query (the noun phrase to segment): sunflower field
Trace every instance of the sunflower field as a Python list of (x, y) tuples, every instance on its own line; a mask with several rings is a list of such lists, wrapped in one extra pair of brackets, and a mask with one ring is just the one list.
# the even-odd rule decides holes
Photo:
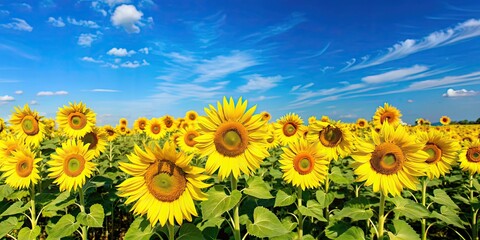
[(215, 104), (204, 108), (204, 114), (189, 110), (182, 119), (167, 115), (149, 119), (140, 116), (130, 125), (124, 117), (115, 125), (96, 126), (96, 113), (84, 103), (72, 103), (59, 107), (55, 119), (45, 118), (27, 105), (13, 109), (11, 119), (0, 119), (0, 239), (225, 239), (356, 239), (478, 239), (478, 221), (480, 185), (478, 178), (480, 171), (480, 125), (452, 125), (449, 116), (440, 117), (441, 126), (431, 126), (428, 120), (418, 118), (414, 127), (401, 122), (402, 112), (387, 103), (378, 107), (371, 120), (359, 118), (354, 124), (335, 121), (326, 116), (305, 120), (295, 113), (289, 113), (275, 120), (266, 112), (257, 113), (256, 108), (243, 99), (225, 98)]

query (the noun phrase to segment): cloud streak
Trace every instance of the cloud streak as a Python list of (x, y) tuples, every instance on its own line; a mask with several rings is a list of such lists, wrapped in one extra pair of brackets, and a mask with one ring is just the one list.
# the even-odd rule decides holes
[(66, 91), (55, 91), (57, 92), (49, 91), (41, 91), (36, 94), (38, 96), (53, 96), (64, 95), (68, 95), (68, 92)]

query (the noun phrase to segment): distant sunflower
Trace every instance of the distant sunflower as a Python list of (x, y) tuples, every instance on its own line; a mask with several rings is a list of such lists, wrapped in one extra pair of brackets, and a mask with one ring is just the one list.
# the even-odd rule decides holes
[(447, 116), (442, 116), (440, 119), (440, 123), (443, 125), (449, 125), (451, 121), (451, 119)]
[(184, 119), (188, 122), (193, 122), (197, 121), (198, 117), (198, 113), (195, 111), (192, 110), (187, 112)]
[(107, 139), (108, 137), (106, 132), (102, 129), (93, 126), (92, 131), (91, 131), (84, 135), (81, 139), (81, 141), (85, 144), (89, 144), (88, 150), (92, 150), (94, 153), (94, 157), (97, 157), (101, 155), (105, 150), (107, 145)]
[(308, 119), (308, 123), (311, 124), (316, 122), (317, 120), (316, 116), (310, 116)]
[(14, 135), (7, 135), (1, 139), (0, 140), (0, 167), (2, 166), (6, 159), (7, 159), (13, 156), (13, 152), (20, 148), (23, 144), (22, 141), (18, 140)]
[(373, 192), (381, 191), (384, 196), (390, 194), (394, 196), (400, 195), (404, 187), (416, 190), (416, 186), (419, 182), (417, 177), (426, 175), (425, 171), (428, 169), (428, 165), (425, 161), (430, 156), (422, 150), (425, 144), (416, 141), (415, 136), (408, 134), (403, 126), (393, 127), (387, 121), (382, 127), (379, 134), (372, 130), (371, 139), (356, 142), (356, 147), (357, 151), (352, 152), (351, 156), (355, 161), (352, 166), (359, 182), (365, 181), (365, 186), (373, 185)]
[(265, 157), (269, 156), (266, 146), (265, 136), (266, 132), (265, 124), (260, 114), (253, 115), (257, 106), (254, 106), (247, 110), (248, 101), (243, 101), (240, 96), (236, 105), (232, 97), (229, 102), (225, 96), (223, 99), (223, 105), (218, 101), (216, 110), (212, 105), (205, 109), (207, 116), (200, 117), (198, 121), (200, 129), (199, 130), (200, 136), (196, 137), (197, 144), (196, 146), (199, 150), (202, 157), (208, 156), (206, 164), (206, 173), (211, 175), (219, 168), (218, 176), (221, 181), (231, 174), (235, 179), (239, 178), (241, 172), (249, 175), (258, 168)]
[(39, 146), (44, 137), (45, 129), (45, 124), (41, 121), (42, 117), (38, 115), (36, 111), (31, 110), (28, 104), (25, 104), (23, 109), (15, 106), (15, 112), (11, 115), (10, 123), (12, 124), (13, 132), (17, 137), (23, 141), (28, 145), (33, 146)]
[(424, 125), (425, 121), (423, 118), (419, 118), (417, 119), (416, 120), (416, 125), (421, 125), (419, 126)]
[(198, 216), (195, 206), (194, 200), (206, 200), (208, 196), (200, 190), (211, 185), (202, 182), (209, 177), (202, 174), (204, 170), (200, 168), (189, 165), (192, 158), (181, 152), (176, 152), (174, 145), (167, 141), (162, 149), (158, 145), (146, 147), (145, 152), (135, 145), (133, 154), (127, 155), (130, 163), (120, 162), (120, 169), (126, 173), (132, 176), (118, 185), (119, 196), (127, 198), (125, 204), (135, 203), (132, 208), (134, 214), (146, 215), (152, 226), (158, 223), (163, 227), (167, 222), (172, 226), (176, 221), (180, 226), (185, 218), (188, 221), (192, 221), (192, 216)]
[(169, 115), (166, 115), (161, 118), (162, 122), (163, 121), (165, 128), (166, 131), (169, 132), (174, 132), (177, 128), (175, 118)]
[(88, 150), (88, 144), (84, 145), (81, 141), (70, 139), (63, 143), (62, 142), (62, 147), (56, 149), (56, 153), (51, 154), (51, 159), (48, 163), (50, 172), (47, 176), (55, 178), (54, 183), (59, 185), (60, 191), (75, 191), (80, 188), (85, 184), (87, 178), (91, 176), (96, 165), (96, 164), (91, 161), (94, 157), (94, 151)]
[(271, 114), (269, 112), (265, 111), (264, 111), (260, 113), (262, 117), (262, 120), (268, 122), (271, 118)]
[(125, 118), (120, 118), (119, 121), (119, 125), (127, 127), (128, 123), (128, 120)]
[(420, 142), (425, 143), (423, 150), (429, 155), (426, 161), (429, 165), (427, 175), (431, 179), (438, 178), (441, 176), (445, 176), (446, 173), (449, 173), (453, 166), (456, 162), (458, 154), (458, 150), (460, 150), (460, 146), (457, 141), (454, 140), (446, 134), (443, 133), (437, 130), (431, 130), (428, 132), (417, 132), (416, 135)]
[(6, 125), (3, 119), (1, 117), (0, 120), (0, 135), (1, 135), (6, 132)]
[(381, 127), (384, 122), (388, 122), (391, 126), (396, 126), (400, 124), (402, 115), (400, 111), (395, 107), (392, 106), (387, 103), (385, 103), (383, 107), (378, 107), (373, 117), (373, 123), (375, 127), (377, 127), (381, 128)]
[(460, 167), (463, 171), (468, 171), (472, 175), (476, 173), (480, 173), (480, 140), (477, 140), (473, 141), (465, 141), (464, 143), (465, 145), (459, 155)]
[(136, 119), (134, 123), (134, 130), (138, 132), (144, 132), (145, 130), (146, 125), (148, 121), (148, 119), (144, 117), (139, 117), (141, 118)]
[(193, 153), (197, 153), (198, 149), (194, 146), (198, 143), (194, 139), (199, 136), (199, 133), (195, 127), (191, 126), (188, 127), (180, 130), (180, 136), (176, 139), (176, 143), (180, 148), (182, 151), (188, 154)]
[(323, 114), (320, 120), (320, 121), (325, 122), (330, 122), (330, 118), (328, 116), (324, 115)]
[(165, 126), (163, 122), (160, 118), (153, 118), (149, 120), (146, 126), (146, 135), (152, 139), (157, 140), (163, 138), (166, 134)]
[(174, 132), (176, 133), (171, 134), (170, 138), (169, 138), (170, 140), (169, 141), (174, 144), (175, 144), (176, 148), (177, 146), (178, 148), (177, 139), (181, 137), (181, 134), (178, 132)]
[(294, 113), (290, 113), (283, 116), (274, 123), (276, 137), (279, 139), (280, 143), (285, 146), (292, 142), (296, 142), (300, 138), (302, 138), (302, 133), (301, 128), (305, 128), (303, 121), (300, 116)]
[(267, 128), (266, 139), (267, 145), (267, 149), (273, 149), (281, 145), (280, 144), (280, 143), (276, 136), (275, 131), (275, 127), (274, 129), (273, 123), (268, 123)]
[(110, 125), (105, 125), (103, 128), (105, 133), (107, 134), (107, 140), (110, 142), (114, 141), (117, 137), (118, 135), (115, 128), (114, 128)]
[(345, 157), (349, 155), (352, 148), (353, 138), (347, 126), (339, 122), (327, 122), (317, 121), (314, 123), (309, 125), (307, 138), (309, 142), (320, 142), (319, 146), (325, 151), (328, 160), (338, 160), (339, 157)]
[(32, 185), (36, 184), (40, 178), (38, 164), (42, 159), (40, 158), (35, 158), (35, 154), (27, 147), (21, 147), (13, 151), (11, 157), (2, 160), (3, 164), (0, 170), (4, 172), (2, 177), (5, 178), (5, 182), (13, 188), (16, 189), (28, 189)]
[(368, 121), (366, 119), (362, 118), (358, 118), (356, 122), (356, 126), (359, 128), (364, 129), (362, 128), (367, 128), (368, 126)]
[(116, 129), (117, 133), (118, 133), (123, 136), (124, 135), (128, 134), (127, 133), (128, 127), (124, 125), (119, 124), (119, 125), (116, 126)]
[(283, 153), (280, 157), (279, 163), (282, 165), (280, 167), (283, 172), (283, 178), (286, 182), (291, 184), (296, 187), (301, 187), (302, 190), (316, 188), (320, 186), (320, 183), (323, 183), (328, 173), (328, 169), (329, 161), (317, 145), (319, 143), (309, 143), (304, 139), (299, 139), (298, 141), (289, 143), (288, 147), (283, 147)]
[(63, 108), (59, 108), (56, 119), (59, 125), (67, 135), (73, 138), (78, 138), (83, 137), (86, 133), (91, 131), (93, 126), (95, 126), (96, 122), (96, 114), (82, 102), (78, 103), (69, 103), (69, 106), (63, 106)]

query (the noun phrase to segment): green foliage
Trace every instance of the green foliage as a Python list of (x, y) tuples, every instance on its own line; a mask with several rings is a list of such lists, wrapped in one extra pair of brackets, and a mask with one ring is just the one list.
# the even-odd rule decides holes
[(231, 195), (227, 195), (224, 190), (223, 186), (220, 185), (213, 187), (207, 192), (208, 196), (208, 200), (202, 202), (201, 205), (203, 219), (208, 220), (208, 219), (221, 216), (224, 213), (232, 209), (240, 200), (242, 196), (241, 192), (236, 190), (232, 191)]
[(90, 213), (88, 214), (84, 212), (80, 212), (77, 216), (77, 222), (83, 225), (90, 227), (101, 227), (103, 226), (104, 214), (104, 210), (101, 204), (95, 204), (90, 207)]
[(274, 207), (281, 207), (288, 206), (294, 203), (296, 199), (296, 195), (294, 194), (290, 195), (281, 190), (279, 190), (275, 198), (275, 202)]
[(247, 230), (249, 234), (260, 238), (273, 237), (280, 236), (288, 233), (289, 232), (280, 221), (275, 214), (266, 208), (262, 207), (255, 208), (253, 216), (254, 222), (247, 224)]
[(255, 177), (250, 178), (247, 182), (248, 186), (249, 187), (245, 188), (243, 192), (248, 195), (261, 199), (270, 199), (275, 197), (271, 195), (269, 191), (270, 191), (271, 187), (260, 177), (255, 176)]
[(416, 240), (421, 238), (419, 236), (412, 227), (406, 222), (402, 220), (393, 220), (393, 227), (391, 227), (391, 231), (388, 232), (388, 237), (389, 235), (390, 240)]

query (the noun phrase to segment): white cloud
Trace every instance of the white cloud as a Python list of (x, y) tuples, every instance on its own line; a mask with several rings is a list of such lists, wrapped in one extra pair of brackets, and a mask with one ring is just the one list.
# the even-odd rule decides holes
[(117, 7), (111, 17), (111, 21), (113, 25), (119, 27), (123, 27), (126, 32), (129, 33), (139, 33), (140, 29), (138, 25), (142, 24), (140, 21), (143, 15), (143, 13), (139, 11), (132, 5), (122, 5), (118, 7)]
[(84, 56), (86, 57), (81, 58), (82, 61), (96, 63), (103, 63), (103, 61), (101, 60), (97, 60), (91, 57), (90, 57)]
[(240, 92), (247, 92), (254, 91), (263, 92), (275, 87), (285, 78), (280, 75), (265, 77), (262, 76), (258, 74), (252, 74), (254, 75), (245, 76), (244, 78), (248, 80), (247, 84), (241, 86), (236, 89)]
[(17, 30), (22, 31), (26, 31), (31, 32), (33, 29), (33, 27), (28, 24), (25, 20), (17, 18), (12, 18), (13, 22), (12, 22), (5, 24), (1, 24), (2, 27)]
[(124, 3), (129, 3), (132, 1), (128, 0), (102, 0), (103, 2), (107, 4), (111, 7)]
[(407, 102), (409, 103), (413, 103), (415, 101), (411, 99), (408, 99)]
[(136, 53), (134, 50), (127, 51), (125, 48), (112, 48), (106, 53), (109, 55), (118, 56), (116, 57), (121, 57), (130, 56)]
[(138, 50), (138, 51), (147, 55), (149, 54), (149, 48), (145, 47), (146, 48), (142, 48)]
[(8, 102), (10, 101), (14, 101), (15, 99), (14, 97), (7, 95), (3, 95), (5, 96), (0, 96), (0, 101)]
[(423, 72), (428, 70), (428, 67), (419, 65), (415, 65), (409, 68), (405, 68), (394, 70), (380, 74), (376, 75), (367, 76), (362, 78), (362, 81), (373, 84), (388, 82), (392, 82), (404, 79), (404, 78)]
[(92, 28), (99, 28), (99, 26), (96, 22), (89, 20), (77, 20), (73, 18), (68, 17), (67, 20), (69, 23), (74, 25), (87, 27)]
[(53, 18), (55, 17), (49, 17), (47, 22), (51, 24), (52, 26), (57, 27), (64, 27), (65, 25), (65, 24), (62, 18), (60, 17), (58, 17), (58, 19)]
[(454, 85), (457, 85), (465, 83), (466, 84), (474, 84), (473, 80), (474, 81), (479, 81), (480, 79), (480, 71), (476, 72), (471, 73), (458, 76), (448, 76), (438, 79), (434, 79), (421, 81), (412, 83), (406, 90), (408, 91), (415, 90), (429, 89), (442, 87), (447, 85), (450, 87)]
[(92, 89), (91, 92), (119, 92), (118, 90), (110, 89)]
[(195, 59), (193, 57), (176, 52), (171, 52), (169, 53), (164, 53), (163, 55), (169, 58), (173, 61), (182, 63), (189, 62), (193, 62)]
[(80, 35), (78, 39), (77, 44), (84, 47), (90, 47), (93, 41), (97, 40), (99, 36), (102, 33), (98, 32), (96, 34), (86, 33)]
[(450, 88), (450, 89), (446, 90), (448, 91), (441, 96), (446, 97), (463, 97), (474, 96), (480, 94), (480, 92), (477, 92), (473, 90), (468, 90), (464, 89), (456, 90)]
[(278, 98), (278, 96), (266, 96), (262, 95), (260, 96), (247, 99), (250, 101), (248, 102), (255, 102), (264, 101), (266, 100)]
[(113, 69), (117, 69), (120, 67), (118, 65), (110, 63), (104, 63), (106, 64), (102, 65), (102, 67), (109, 67)]
[(143, 62), (134, 61), (132, 62), (128, 61), (124, 63), (123, 62), (120, 66), (124, 68), (137, 68), (141, 66), (146, 66), (151, 65), (145, 60), (141, 61)]
[(66, 95), (69, 93), (65, 91), (55, 91), (57, 92), (49, 91), (41, 91), (37, 93), (37, 96), (49, 96), (62, 95)]
[(195, 73), (201, 75), (194, 82), (205, 82), (216, 79), (224, 77), (232, 73), (237, 72), (258, 64), (253, 57), (249, 54), (245, 52), (238, 51), (234, 51), (231, 55), (225, 56), (223, 55), (217, 56), (211, 59), (204, 60), (196, 66)]
[(38, 101), (34, 100), (33, 100), (29, 103), (32, 105), (38, 105)]
[(224, 81), (222, 82), (217, 82), (212, 86), (196, 85), (198, 84), (186, 83), (180, 84), (176, 83), (164, 82), (159, 84), (157, 88), (160, 92), (152, 97), (161, 102), (167, 102), (171, 103), (180, 100), (184, 99), (202, 101), (206, 101), (210, 102), (216, 99), (220, 96), (227, 94), (224, 90), (226, 85), (230, 82)]
[(23, 94), (23, 91), (22, 90), (18, 90), (14, 92), (16, 93), (15, 94), (19, 95)]

